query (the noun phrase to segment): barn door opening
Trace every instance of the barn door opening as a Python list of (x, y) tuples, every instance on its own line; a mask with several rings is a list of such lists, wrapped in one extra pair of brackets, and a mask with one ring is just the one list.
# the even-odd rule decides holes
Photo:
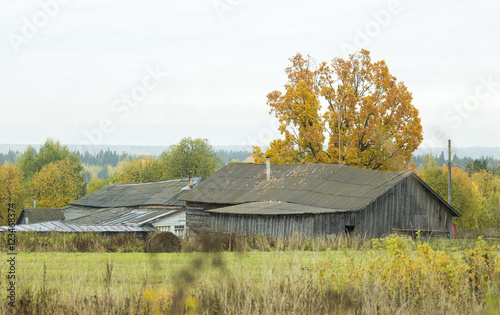
[(351, 236), (354, 235), (355, 231), (355, 226), (346, 225), (345, 228), (345, 233), (347, 236)]

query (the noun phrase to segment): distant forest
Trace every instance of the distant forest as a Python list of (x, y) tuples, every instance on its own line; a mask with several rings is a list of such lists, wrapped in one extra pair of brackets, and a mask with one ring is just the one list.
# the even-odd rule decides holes
[[(91, 153), (87, 151), (83, 153), (77, 151), (78, 156), (83, 165), (90, 166), (96, 166), (100, 167), (97, 177), (105, 179), (108, 178), (108, 166), (115, 168), (122, 161), (128, 161), (138, 159), (140, 155), (134, 154), (129, 154), (125, 152), (119, 153), (115, 150), (106, 149)], [(452, 158), (452, 163), (458, 167), (467, 170), (467, 167), (477, 168), (494, 171), (496, 173), (500, 173), (500, 159), (490, 156), (477, 159), (468, 156), (460, 157), (454, 154)], [(224, 165), (230, 162), (242, 162), (253, 154), (247, 150), (226, 150), (220, 149), (215, 151), (221, 158)], [(17, 151), (9, 150), (8, 153), (0, 153), (0, 164), (11, 163), (17, 163), (22, 157), (24, 153)], [(443, 151), (438, 155), (433, 155), (438, 165), (445, 165), (447, 162), (447, 157)], [(424, 162), (425, 154), (416, 154), (412, 159), (418, 169)]]
[[(499, 167), (500, 163), (500, 159), (492, 157), (483, 157), (476, 159), (469, 157), (459, 157), (455, 154), (452, 158), (451, 162), (456, 166), (462, 169), (467, 170), (468, 167), (477, 168), (494, 171), (496, 172), (500, 171)], [(440, 155), (433, 155), (436, 161), (438, 166), (446, 165), (448, 161), (448, 157), (442, 151)], [(412, 157), (412, 161), (416, 164), (417, 168), (424, 163), (425, 154), (420, 154)]]
[[(139, 159), (140, 155), (130, 154), (123, 152), (120, 154), (115, 151), (108, 149), (106, 150), (100, 150), (99, 152), (91, 153), (87, 151), (83, 153), (77, 151), (77, 154), (81, 162), (85, 167), (85, 181), (88, 182), (92, 177), (92, 172), (96, 176), (102, 179), (107, 179), (111, 174), (113, 169), (117, 167), (122, 160), (127, 162)], [(230, 162), (242, 162), (252, 155), (251, 151), (239, 150), (217, 150), (216, 153), (221, 157), (223, 165), (224, 165)], [(8, 153), (0, 153), (0, 164), (11, 163), (17, 163), (23, 156), (25, 154), (18, 151), (9, 150)]]

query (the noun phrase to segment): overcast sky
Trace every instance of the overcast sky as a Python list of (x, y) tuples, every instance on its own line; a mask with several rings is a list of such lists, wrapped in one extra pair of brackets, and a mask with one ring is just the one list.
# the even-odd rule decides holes
[(424, 129), (424, 146), (442, 146), (450, 136), (456, 146), (500, 146), (500, 22), (498, 1), (417, 0), (383, 1), (322, 1), (192, 0), (184, 1), (78, 0), (0, 0), (0, 143), (41, 144), (48, 136), (66, 143), (170, 145), (187, 136), (206, 138), (214, 145), (265, 145), (279, 135), (266, 103), (266, 94), (273, 90), (282, 90), (286, 79), (284, 71), (290, 57), (299, 52), (322, 62), (345, 56), (351, 49), (365, 48), (371, 51), (373, 60), (385, 60), (391, 73), (406, 85), (413, 94), (413, 104), (418, 108)]

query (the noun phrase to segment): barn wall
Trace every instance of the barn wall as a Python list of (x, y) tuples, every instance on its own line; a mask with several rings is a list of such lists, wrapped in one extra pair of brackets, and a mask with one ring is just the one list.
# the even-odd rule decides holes
[(208, 223), (209, 230), (213, 232), (224, 232), (244, 234), (256, 234), (267, 235), (282, 238), (291, 236), (298, 233), (307, 236), (314, 236), (314, 215), (282, 215), (278, 216), (268, 215), (239, 215), (215, 213), (210, 213), (206, 219)]
[(434, 236), (447, 236), (451, 235), (451, 224), (452, 214), (442, 201), (433, 194), (414, 177), (409, 176), (395, 186), (397, 194), (401, 196), (392, 211), (392, 229), (396, 231), (399, 230), (411, 232), (412, 231), (420, 231), (426, 234), (434, 234)]
[(210, 213), (199, 210), (188, 210), (187, 217), (188, 226), (194, 233), (213, 233), (217, 232), (247, 234), (256, 234), (273, 236), (278, 238), (289, 237), (295, 234), (298, 234), (310, 237), (314, 236), (323, 235), (339, 236), (344, 234), (346, 225), (356, 225), (357, 214), (352, 212), (348, 213), (322, 214), (280, 215), (240, 215), (216, 213)]
[(343, 235), (347, 226), (354, 226), (356, 236), (379, 237), (393, 233), (411, 234), (420, 230), (425, 235), (440, 237), (448, 237), (451, 233), (451, 222), (452, 214), (445, 205), (413, 176), (408, 176), (375, 200), (361, 211), (324, 214), (266, 216), (260, 215), (240, 215), (216, 213), (208, 213), (202, 210), (188, 210), (187, 215), (188, 226), (196, 233), (233, 232), (244, 234), (260, 234), (278, 237), (288, 237), (297, 233), (308, 236), (325, 235)]

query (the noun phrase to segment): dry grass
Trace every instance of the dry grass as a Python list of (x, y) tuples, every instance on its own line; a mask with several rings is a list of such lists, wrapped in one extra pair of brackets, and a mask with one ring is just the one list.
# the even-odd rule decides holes
[[(494, 312), (500, 308), (500, 247), (481, 241), (462, 246), (454, 241), (445, 240), (426, 242), (393, 237), (378, 241), (349, 239), (309, 240), (298, 238), (294, 240), (281, 241), (260, 237), (237, 238), (229, 236), (185, 240), (183, 247), (189, 252), (162, 254), (130, 253), (73, 253), (51, 252), (18, 254), (16, 269), (17, 282), (16, 309), (0, 303), (0, 313), (37, 314), (122, 314), (137, 313), (159, 314), (163, 313), (210, 314), (395, 314), (420, 313), (430, 314), (459, 313), (469, 314)], [(4, 259), (0, 264), (0, 274), (6, 274), (7, 265)], [(2, 275), (1, 291), (6, 293), (6, 284)]]

